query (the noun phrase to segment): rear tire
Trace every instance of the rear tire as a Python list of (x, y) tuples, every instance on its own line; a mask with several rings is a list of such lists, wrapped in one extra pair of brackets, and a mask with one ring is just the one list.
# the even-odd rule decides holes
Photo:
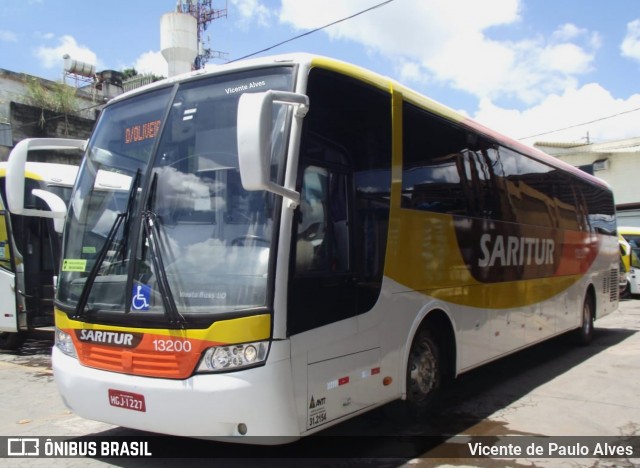
[(578, 344), (584, 346), (588, 345), (592, 341), (594, 333), (595, 307), (591, 296), (587, 295), (584, 300), (582, 311), (582, 322), (580, 327), (575, 332), (575, 337)]

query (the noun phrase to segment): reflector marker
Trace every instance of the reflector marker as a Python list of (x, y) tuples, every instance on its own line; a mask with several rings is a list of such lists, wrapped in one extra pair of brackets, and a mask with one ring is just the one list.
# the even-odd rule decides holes
[(327, 383), (327, 390), (333, 389), (338, 387), (339, 386), (345, 385), (349, 383), (350, 381), (349, 375), (335, 380), (331, 381)]

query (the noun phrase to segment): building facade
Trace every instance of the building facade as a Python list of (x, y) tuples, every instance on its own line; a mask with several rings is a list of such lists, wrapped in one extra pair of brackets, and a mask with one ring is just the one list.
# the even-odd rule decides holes
[(554, 142), (536, 142), (535, 147), (572, 165), (580, 168), (608, 182), (614, 192), (618, 218), (618, 226), (640, 226), (640, 193), (639, 182), (635, 180), (636, 174), (640, 173), (640, 137), (595, 144), (560, 143)]
[[(59, 84), (52, 81), (0, 68), (0, 161), (5, 161), (14, 145), (24, 138), (47, 137), (88, 138), (93, 127), (98, 111), (104, 101), (101, 95), (80, 89), (76, 90), (74, 98), (77, 110), (69, 113), (60, 112), (35, 105), (29, 91), (29, 82), (34, 84), (46, 92), (52, 92)], [(48, 157), (56, 162), (63, 162), (72, 163), (77, 162), (77, 154), (69, 158), (62, 155)]]

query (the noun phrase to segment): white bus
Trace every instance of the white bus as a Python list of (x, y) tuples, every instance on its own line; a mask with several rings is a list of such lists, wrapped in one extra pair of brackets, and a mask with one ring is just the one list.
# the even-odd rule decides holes
[(620, 226), (618, 229), (619, 236), (623, 238), (620, 239), (621, 251), (627, 272), (626, 283), (624, 290), (621, 294), (630, 297), (638, 297), (640, 294), (640, 227)]
[[(43, 217), (30, 217), (23, 212), (11, 215), (7, 210), (5, 179), (7, 172), (7, 162), (0, 162), (0, 349), (15, 349), (22, 344), (30, 330), (54, 326), (54, 281), (60, 258), (60, 239), (63, 223), (61, 218), (51, 220)], [(56, 210), (66, 206), (63, 202), (69, 200), (78, 169), (77, 165), (36, 162), (29, 162), (24, 165), (22, 174), (15, 177), (22, 180), (23, 205), (26, 210), (35, 209), (51, 210), (52, 203)]]
[[(56, 345), (53, 352), (54, 378), (66, 404), (81, 417), (152, 432), (258, 443), (276, 443), (308, 435), (389, 402), (401, 399), (413, 414), (426, 414), (446, 382), (466, 371), (556, 335), (572, 331), (585, 343), (593, 337), (593, 321), (617, 309), (619, 256), (613, 194), (604, 182), (531, 148), (493, 132), (387, 78), (343, 62), (304, 54), (246, 61), (169, 79), (115, 98), (105, 106), (89, 143), (68, 209), (56, 301)], [(97, 193), (95, 179), (99, 171), (113, 172), (128, 178), (127, 190)]]

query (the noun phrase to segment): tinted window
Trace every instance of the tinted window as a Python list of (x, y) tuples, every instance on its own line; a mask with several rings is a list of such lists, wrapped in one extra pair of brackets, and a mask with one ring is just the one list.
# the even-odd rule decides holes
[(421, 210), (463, 215), (468, 215), (467, 203), (469, 186), (462, 183), (465, 171), (463, 154), (468, 146), (465, 132), (445, 121), (408, 103), (404, 103), (403, 120), (403, 166), (402, 189), (402, 207)]
[(310, 110), (305, 118), (300, 156), (298, 185), (301, 195), (301, 204), (296, 212), (293, 236), (292, 282), (289, 289), (288, 333), (293, 334), (369, 311), (377, 301), (381, 288), (388, 226), (391, 183), (391, 95), (353, 79), (320, 69), (313, 69), (309, 75), (308, 95), (310, 99)]

